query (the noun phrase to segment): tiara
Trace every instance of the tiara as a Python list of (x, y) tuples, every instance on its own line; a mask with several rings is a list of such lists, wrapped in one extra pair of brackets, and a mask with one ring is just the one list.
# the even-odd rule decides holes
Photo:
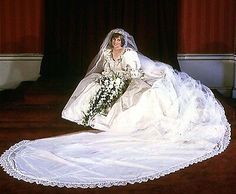
[(113, 28), (112, 33), (118, 33), (124, 35), (122, 36), (126, 36), (126, 32), (122, 29), (120, 28), (116, 28), (118, 29), (114, 29)]

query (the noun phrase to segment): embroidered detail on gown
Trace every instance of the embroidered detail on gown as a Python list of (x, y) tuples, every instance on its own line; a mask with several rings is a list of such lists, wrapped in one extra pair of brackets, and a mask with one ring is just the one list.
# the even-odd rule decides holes
[[(174, 71), (169, 65), (161, 63), (161, 70), (158, 76), (154, 77), (150, 74), (140, 72), (141, 65), (137, 53), (127, 48), (119, 60), (115, 61), (111, 58), (110, 51), (106, 50), (104, 57), (104, 69), (103, 74), (108, 74), (113, 71), (123, 74), (128, 72), (132, 80), (126, 91), (111, 108), (107, 116), (96, 115), (90, 124), (93, 128), (102, 130), (98, 133), (86, 132), (30, 141), (23, 141), (13, 146), (2, 155), (0, 159), (1, 165), (7, 173), (16, 178), (29, 182), (35, 182), (39, 184), (63, 187), (80, 187), (84, 188), (105, 187), (130, 184), (152, 180), (214, 156), (225, 150), (230, 140), (230, 126), (225, 116), (224, 109), (208, 88), (192, 78), (185, 73)], [(96, 92), (100, 86), (94, 81), (101, 73), (92, 73), (81, 81), (62, 112), (62, 117), (76, 123), (81, 124), (82, 112), (88, 108), (89, 100)]]

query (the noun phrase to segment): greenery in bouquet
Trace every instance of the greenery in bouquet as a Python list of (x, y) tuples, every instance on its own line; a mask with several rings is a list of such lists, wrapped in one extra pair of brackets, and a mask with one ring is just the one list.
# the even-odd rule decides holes
[(95, 115), (99, 114), (103, 115), (107, 115), (110, 109), (119, 98), (126, 90), (130, 82), (130, 79), (126, 78), (124, 75), (117, 73), (114, 72), (108, 75), (101, 75), (96, 81), (100, 86), (99, 90), (96, 93), (90, 100), (89, 105), (89, 107), (87, 111), (82, 113), (84, 114), (82, 122), (83, 125), (88, 126), (91, 120)]

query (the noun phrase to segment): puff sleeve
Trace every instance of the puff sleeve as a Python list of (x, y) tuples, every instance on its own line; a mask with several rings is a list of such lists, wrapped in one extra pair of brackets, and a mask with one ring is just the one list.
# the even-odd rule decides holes
[(124, 55), (123, 61), (125, 68), (125, 70), (129, 72), (131, 78), (140, 78), (142, 75), (141, 66), (139, 58), (137, 52), (136, 52), (132, 50), (127, 50)]

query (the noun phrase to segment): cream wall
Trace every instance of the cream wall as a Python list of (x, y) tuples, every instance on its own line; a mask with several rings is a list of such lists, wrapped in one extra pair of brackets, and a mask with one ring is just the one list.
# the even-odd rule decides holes
[(40, 76), (40, 69), (42, 57), (42, 54), (30, 54), (26, 53), (28, 54), (8, 54), (0, 55), (0, 91), (2, 90), (9, 89), (13, 89), (17, 87), (23, 81), (33, 81), (37, 80)]
[(235, 78), (235, 66), (236, 58), (234, 54), (214, 54), (216, 55), (210, 54), (180, 54), (179, 53), (178, 58), (181, 68), (181, 70), (187, 73), (195, 79), (199, 80), (204, 84), (212, 89), (216, 89), (225, 96), (230, 97), (231, 97), (234, 92), (233, 90), (234, 86)]

